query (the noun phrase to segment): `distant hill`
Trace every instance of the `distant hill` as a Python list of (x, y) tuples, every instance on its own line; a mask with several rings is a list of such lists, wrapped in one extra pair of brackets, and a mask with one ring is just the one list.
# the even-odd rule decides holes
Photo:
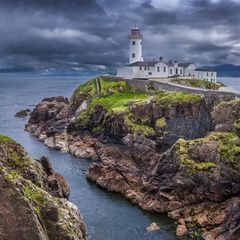
[(240, 77), (240, 66), (238, 66), (231, 64), (220, 64), (222, 65), (210, 66), (205, 66), (206, 68), (211, 69), (217, 71), (219, 77)]
[(0, 73), (14, 73), (29, 72), (34, 72), (35, 70), (34, 68), (26, 67), (19, 67), (17, 68), (0, 68)]

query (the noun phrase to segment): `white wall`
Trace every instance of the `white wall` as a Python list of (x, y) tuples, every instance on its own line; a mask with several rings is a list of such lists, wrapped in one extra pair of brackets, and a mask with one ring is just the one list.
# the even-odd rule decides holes
[(123, 66), (125, 67), (121, 67), (117, 68), (117, 77), (121, 77), (126, 79), (131, 78), (132, 74), (132, 68), (127, 66)]
[(194, 74), (196, 78), (196, 79), (205, 80), (207, 81), (216, 83), (217, 81), (217, 72), (207, 71), (195, 71)]
[(143, 61), (142, 46), (142, 39), (130, 39), (130, 45), (129, 60), (129, 64), (139, 61)]
[(184, 68), (184, 76), (194, 76), (195, 75), (194, 72), (197, 67), (195, 64), (191, 64), (186, 68)]
[(154, 75), (151, 77), (168, 77), (169, 68), (168, 65), (167, 65), (163, 62), (160, 62), (156, 63), (156, 64), (154, 68), (154, 71), (152, 75)]

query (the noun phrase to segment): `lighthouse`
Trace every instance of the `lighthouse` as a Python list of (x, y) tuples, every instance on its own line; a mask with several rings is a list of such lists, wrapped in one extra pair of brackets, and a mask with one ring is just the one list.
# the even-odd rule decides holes
[(129, 64), (131, 64), (135, 62), (141, 62), (143, 61), (142, 50), (142, 37), (140, 29), (136, 25), (135, 27), (131, 29), (131, 33), (129, 37), (130, 43), (129, 61)]

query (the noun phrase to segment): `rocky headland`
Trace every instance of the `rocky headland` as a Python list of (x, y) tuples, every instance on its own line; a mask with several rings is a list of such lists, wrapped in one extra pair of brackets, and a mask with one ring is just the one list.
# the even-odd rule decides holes
[(67, 200), (69, 193), (68, 185), (64, 178), (54, 171), (47, 157), (43, 157), (39, 160), (33, 160), (26, 152), (23, 147), (11, 139), (0, 134), (0, 187), (1, 191), (0, 200), (1, 205), (0, 212), (0, 239), (5, 240), (46, 240), (50, 239), (61, 240), (83, 240), (87, 239), (86, 229), (80, 214), (76, 206)]
[(87, 178), (102, 187), (110, 191), (119, 192), (132, 202), (144, 209), (152, 212), (165, 213), (177, 222), (176, 235), (181, 236), (187, 236), (194, 239), (239, 239), (240, 233), (240, 100), (226, 99), (213, 95), (200, 96), (179, 92), (160, 92), (146, 83), (146, 91), (142, 91), (124, 81), (117, 79), (105, 79), (100, 77), (89, 81), (77, 88), (70, 100), (63, 97), (55, 97), (44, 99), (32, 112), (26, 129), (48, 146), (63, 151), (67, 151), (80, 158), (89, 158), (94, 160), (87, 173)]

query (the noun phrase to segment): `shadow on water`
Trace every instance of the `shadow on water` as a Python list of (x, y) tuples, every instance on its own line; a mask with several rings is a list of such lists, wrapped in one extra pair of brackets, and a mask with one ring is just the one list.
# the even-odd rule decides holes
[[(60, 95), (70, 96), (73, 91), (78, 85), (89, 77), (62, 77), (49, 78), (45, 77), (17, 76), (12, 75), (4, 78), (0, 75), (0, 132), (11, 137), (24, 146), (31, 156), (36, 159), (40, 158), (43, 155), (48, 155), (53, 165), (54, 169), (64, 176), (68, 182), (71, 190), (70, 201), (74, 202), (80, 209), (88, 229), (89, 239), (94, 240), (169, 240), (177, 239), (174, 234), (175, 230), (175, 224), (164, 215), (147, 213), (128, 201), (120, 194), (108, 192), (92, 183), (87, 180), (85, 174), (91, 162), (85, 159), (78, 159), (67, 153), (62, 153), (48, 148), (41, 143), (23, 129), (27, 119), (14, 118), (15, 113), (20, 110), (36, 104), (45, 97)], [(153, 222), (157, 222), (160, 226), (160, 231), (153, 233), (147, 233), (146, 227)]]

